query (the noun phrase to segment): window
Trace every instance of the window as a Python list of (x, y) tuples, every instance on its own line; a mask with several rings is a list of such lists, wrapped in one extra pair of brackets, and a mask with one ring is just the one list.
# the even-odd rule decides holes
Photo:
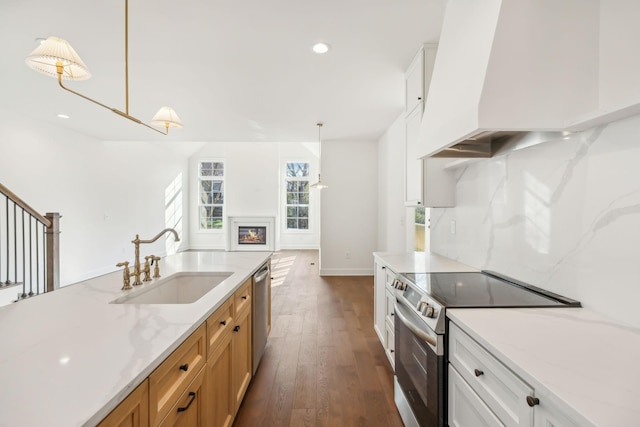
[(199, 221), (201, 230), (219, 230), (223, 228), (224, 189), (224, 162), (220, 161), (201, 161), (199, 165)]
[(286, 230), (309, 230), (309, 170), (310, 164), (307, 162), (286, 162)]

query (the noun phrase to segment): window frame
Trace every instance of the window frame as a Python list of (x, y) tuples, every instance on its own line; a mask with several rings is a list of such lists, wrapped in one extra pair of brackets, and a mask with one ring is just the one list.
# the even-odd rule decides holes
[[(312, 200), (313, 198), (311, 188), (313, 172), (312, 170), (313, 164), (311, 160), (307, 159), (284, 159), (282, 163), (282, 172), (284, 177), (283, 182), (283, 232), (290, 234), (311, 234), (313, 225), (312, 218)], [(287, 201), (288, 188), (287, 187), (289, 181), (303, 182), (307, 181), (309, 190), (308, 191), (309, 199), (307, 205), (290, 205)], [(307, 222), (308, 226), (306, 229), (292, 228), (288, 228), (288, 207), (307, 207)], [(308, 166), (308, 175), (305, 177), (291, 177), (287, 176), (287, 165), (292, 163), (306, 163)]]
[[(226, 230), (226, 200), (227, 196), (226, 191), (226, 176), (228, 172), (226, 159), (222, 158), (202, 158), (197, 161), (196, 183), (197, 187), (196, 191), (197, 197), (196, 215), (197, 219), (199, 233), (224, 233)], [(201, 203), (201, 183), (203, 179), (209, 181), (222, 181), (222, 203), (205, 204)], [(222, 208), (221, 223), (221, 228), (202, 228), (201, 208), (204, 206), (218, 206)], [(201, 171), (202, 163), (222, 163), (223, 167), (223, 176), (202, 176)]]

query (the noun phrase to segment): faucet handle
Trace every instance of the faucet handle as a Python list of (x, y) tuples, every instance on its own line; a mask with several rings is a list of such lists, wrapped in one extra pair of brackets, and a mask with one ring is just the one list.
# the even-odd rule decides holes
[(127, 261), (123, 261), (125, 262), (120, 262), (115, 265), (118, 267), (124, 267), (123, 272), (123, 285), (122, 290), (128, 290), (132, 289), (131, 285), (130, 284), (130, 277), (129, 262)]
[(150, 256), (145, 256), (145, 264), (143, 269), (144, 275), (143, 281), (151, 281), (150, 272), (150, 264), (149, 259), (153, 260), (154, 255), (148, 255)]
[(151, 260), (151, 264), (155, 264), (153, 278), (159, 278), (161, 277), (160, 274), (159, 262), (161, 258), (159, 256), (151, 255), (149, 257)]

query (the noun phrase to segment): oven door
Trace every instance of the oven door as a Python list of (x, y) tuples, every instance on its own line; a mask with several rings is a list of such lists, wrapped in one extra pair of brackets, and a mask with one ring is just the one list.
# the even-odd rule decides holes
[(444, 374), (443, 337), (436, 334), (405, 304), (397, 300), (395, 306), (395, 367), (398, 384), (419, 426), (424, 427), (444, 427), (445, 414), (444, 401)]

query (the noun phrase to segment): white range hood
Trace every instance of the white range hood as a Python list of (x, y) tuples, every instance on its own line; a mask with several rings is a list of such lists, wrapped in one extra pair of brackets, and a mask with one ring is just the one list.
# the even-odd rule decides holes
[(436, 155), (447, 156), (459, 149), (491, 155), (490, 141), (498, 137), (507, 137), (519, 132), (540, 131), (561, 131), (570, 122), (595, 110), (598, 104), (598, 52), (599, 0), (448, 0), (435, 66), (422, 120), (418, 153), (420, 157)]

